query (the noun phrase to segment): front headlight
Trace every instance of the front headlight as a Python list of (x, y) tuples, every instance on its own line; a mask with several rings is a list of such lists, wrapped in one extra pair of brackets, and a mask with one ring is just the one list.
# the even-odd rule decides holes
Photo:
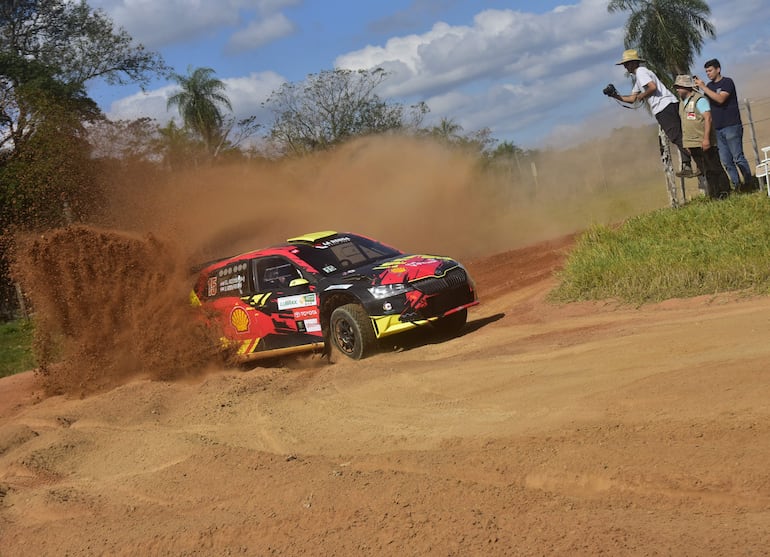
[(379, 300), (402, 294), (412, 289), (403, 283), (381, 285), (369, 288), (368, 290), (374, 298)]

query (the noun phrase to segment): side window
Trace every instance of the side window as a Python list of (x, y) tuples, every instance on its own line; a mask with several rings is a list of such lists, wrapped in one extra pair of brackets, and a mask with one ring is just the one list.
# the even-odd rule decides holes
[(257, 282), (257, 287), (258, 291), (278, 290), (288, 288), (291, 281), (302, 276), (298, 269), (291, 263), (284, 259), (279, 257), (270, 257), (256, 260), (255, 266), (256, 270), (255, 274)]

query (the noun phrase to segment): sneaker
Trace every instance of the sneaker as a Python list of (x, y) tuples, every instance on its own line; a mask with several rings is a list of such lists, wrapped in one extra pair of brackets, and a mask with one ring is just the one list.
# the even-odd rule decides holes
[(755, 192), (759, 190), (759, 183), (753, 176), (752, 179), (746, 181), (746, 182), (739, 184), (737, 188), (736, 187), (736, 192), (741, 193), (751, 193)]

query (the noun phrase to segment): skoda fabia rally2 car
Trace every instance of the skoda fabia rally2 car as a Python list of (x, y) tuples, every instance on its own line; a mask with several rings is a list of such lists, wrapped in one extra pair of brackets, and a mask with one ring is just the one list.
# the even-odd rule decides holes
[(380, 338), (425, 325), (432, 325), (447, 334), (457, 334), (466, 323), (468, 308), (478, 303), (474, 284), (462, 265), (450, 258), (430, 255), (408, 255), (374, 240), (355, 234), (324, 231), (288, 239), (284, 244), (245, 253), (206, 264), (200, 272), (192, 297), (194, 303), (210, 310), (222, 327), (226, 343), (237, 351), (238, 360), (245, 361), (303, 350), (328, 348), (330, 342), (342, 353), (354, 359), (363, 358), (374, 351)]

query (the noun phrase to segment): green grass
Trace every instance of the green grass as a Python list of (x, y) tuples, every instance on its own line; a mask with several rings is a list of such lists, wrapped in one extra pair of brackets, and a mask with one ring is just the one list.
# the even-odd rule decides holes
[(550, 295), (551, 301), (564, 302), (586, 300), (612, 299), (635, 304), (731, 291), (746, 291), (759, 294), (770, 294), (770, 199), (763, 191), (748, 195), (735, 195), (724, 201), (713, 201), (701, 197), (677, 209), (662, 209), (630, 219), (618, 227), (594, 226), (582, 234), (559, 275), (560, 283)]
[(31, 321), (20, 320), (12, 322), (0, 324), (0, 378), (31, 369), (35, 366), (32, 350), (33, 326)]

